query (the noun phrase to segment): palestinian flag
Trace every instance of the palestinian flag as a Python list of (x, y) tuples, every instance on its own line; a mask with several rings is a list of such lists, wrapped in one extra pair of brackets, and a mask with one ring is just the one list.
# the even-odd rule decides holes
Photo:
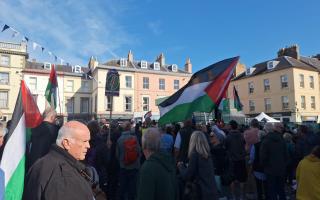
[(145, 113), (144, 118), (145, 120), (148, 116), (150, 118), (152, 116), (152, 112), (151, 111), (147, 111), (149, 112)]
[(241, 111), (243, 106), (241, 102), (240, 103), (240, 99), (237, 91), (234, 85), (233, 89), (234, 103), (234, 108), (238, 109), (237, 110), (237, 111)]
[(57, 86), (58, 88), (57, 76), (54, 64), (52, 64), (51, 69), (49, 80), (47, 86), (45, 93), (45, 97), (47, 101), (52, 108), (56, 108), (57, 104)]
[(186, 119), (191, 119), (193, 112), (211, 112), (214, 108), (218, 106), (226, 91), (230, 82), (232, 75), (240, 57), (233, 57), (235, 58), (230, 58), (211, 65), (195, 73), (191, 78), (187, 84), (159, 105), (160, 115), (159, 124), (165, 124), (169, 123), (182, 121)]
[(31, 135), (31, 129), (39, 125), (42, 121), (42, 117), (38, 109), (37, 105), (34, 101), (32, 96), (24, 81), (22, 79), (19, 93), (12, 118), (12, 122), (11, 127), (8, 133), (7, 139), (5, 144), (0, 165), (0, 199), (12, 200), (18, 199), (22, 199), (23, 190), (24, 186), (25, 168), (25, 159), (26, 145)]

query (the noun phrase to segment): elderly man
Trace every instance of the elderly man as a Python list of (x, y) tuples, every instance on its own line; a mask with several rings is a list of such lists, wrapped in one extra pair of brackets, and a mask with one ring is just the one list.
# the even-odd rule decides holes
[(160, 134), (158, 128), (149, 128), (143, 136), (142, 139), (142, 144), (143, 152), (146, 158), (146, 160), (142, 166), (139, 174), (140, 174), (138, 185), (138, 200), (173, 200), (178, 199), (177, 184), (175, 174), (175, 164), (174, 160), (172, 156), (166, 153), (160, 152)]
[(51, 148), (48, 154), (36, 162), (31, 168), (27, 176), (24, 193), (24, 199), (29, 200), (43, 200), (70, 199), (85, 200), (94, 199), (90, 185), (91, 179), (84, 170), (85, 166), (79, 162), (79, 161), (84, 159), (88, 149), (90, 148), (89, 142), (90, 138), (90, 133), (87, 127), (82, 123), (75, 121), (70, 121), (63, 126), (59, 131), (56, 143)]

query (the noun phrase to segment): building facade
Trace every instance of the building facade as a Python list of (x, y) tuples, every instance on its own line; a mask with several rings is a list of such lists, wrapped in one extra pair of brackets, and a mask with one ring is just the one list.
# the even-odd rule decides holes
[(112, 119), (134, 119), (141, 120), (146, 112), (151, 111), (153, 119), (157, 120), (160, 116), (156, 100), (167, 97), (171, 95), (186, 84), (192, 75), (192, 65), (189, 58), (187, 59), (184, 70), (178, 68), (178, 66), (174, 64), (166, 64), (164, 55), (162, 53), (154, 62), (150, 62), (143, 60), (138, 61), (133, 59), (133, 53), (129, 51), (127, 58), (123, 58), (114, 60), (110, 60), (105, 63), (99, 63), (92, 57), (89, 62), (89, 67), (92, 72), (93, 80), (93, 87), (92, 98), (94, 99), (93, 112), (100, 118), (109, 118), (109, 113), (111, 109), (111, 98), (105, 96), (105, 88), (107, 72), (111, 69), (115, 69), (119, 72), (120, 78), (120, 93), (118, 97), (113, 97), (112, 110)]
[(20, 86), (20, 82), (23, 77), (22, 71), (28, 58), (27, 47), (26, 43), (17, 44), (13, 43), (5, 42), (0, 42), (0, 120), (5, 121), (11, 119), (13, 111), (18, 94)]
[[(65, 117), (65, 120), (78, 119), (89, 120), (93, 118), (104, 118), (109, 119), (110, 112), (112, 109), (112, 119), (126, 120), (135, 118), (140, 120), (146, 112), (151, 111), (154, 119), (159, 119), (159, 112), (156, 99), (167, 97), (171, 95), (188, 82), (192, 74), (192, 66), (189, 58), (187, 61), (184, 70), (180, 69), (174, 64), (165, 64), (165, 59), (162, 53), (154, 62), (150, 62), (143, 60), (137, 61), (133, 60), (133, 55), (130, 50), (128, 57), (114, 60), (110, 60), (105, 63), (99, 63), (92, 57), (89, 62), (89, 67), (61, 65), (55, 65), (57, 73), (58, 87), (58, 101), (56, 110), (59, 115)], [(25, 43), (19, 44), (0, 42), (0, 115), (2, 122), (11, 119), (19, 89), (21, 79), (25, 81), (38, 105), (40, 112), (43, 112), (46, 106), (46, 101), (44, 96), (48, 81), (52, 63), (44, 62), (37, 62), (36, 60), (28, 61), (27, 47)], [(120, 96), (114, 97), (111, 106), (111, 98), (105, 96), (106, 77), (109, 69), (116, 69), (120, 75)]]
[(233, 86), (237, 88), (241, 101), (244, 106), (243, 111), (247, 118), (252, 118), (263, 112), (264, 112), (274, 118), (287, 122), (302, 122), (311, 121), (319, 122), (320, 112), (320, 106), (319, 102), (320, 98), (319, 78), (320, 60), (316, 57), (308, 57), (300, 56), (299, 48), (296, 44), (294, 46), (282, 49), (278, 52), (278, 57), (255, 65), (253, 67), (249, 68), (245, 72), (234, 78), (229, 87), (228, 94), (231, 98)]

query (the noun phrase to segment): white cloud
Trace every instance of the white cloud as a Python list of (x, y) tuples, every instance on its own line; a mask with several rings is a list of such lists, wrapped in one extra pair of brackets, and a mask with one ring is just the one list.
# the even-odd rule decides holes
[[(118, 57), (115, 52), (124, 45), (127, 45), (136, 40), (129, 35), (122, 27), (118, 16), (119, 16), (129, 8), (129, 5), (120, 3), (116, 0), (86, 1), (71, 0), (63, 1), (23, 0), (0, 0), (0, 6), (1, 10), (0, 17), (2, 21), (2, 25), (6, 23), (19, 31), (23, 35), (45, 47), (48, 50), (54, 53), (59, 57), (72, 64), (86, 64), (91, 55), (105, 58)], [(35, 56), (38, 60), (40, 56), (29, 47), (31, 57)]]

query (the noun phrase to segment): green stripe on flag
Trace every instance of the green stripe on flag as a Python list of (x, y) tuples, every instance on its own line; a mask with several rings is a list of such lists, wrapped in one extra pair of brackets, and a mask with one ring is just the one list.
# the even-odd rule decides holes
[(192, 113), (196, 111), (199, 112), (207, 112), (212, 111), (215, 105), (212, 100), (208, 95), (203, 95), (196, 99), (190, 103), (180, 104), (176, 106), (162, 116), (159, 120), (159, 124), (161, 125), (168, 124), (174, 122), (179, 122), (189, 118), (191, 119)]
[(25, 166), (25, 156), (23, 156), (14, 172), (11, 177), (6, 187), (5, 192), (5, 200), (15, 200), (22, 199), (24, 184)]

